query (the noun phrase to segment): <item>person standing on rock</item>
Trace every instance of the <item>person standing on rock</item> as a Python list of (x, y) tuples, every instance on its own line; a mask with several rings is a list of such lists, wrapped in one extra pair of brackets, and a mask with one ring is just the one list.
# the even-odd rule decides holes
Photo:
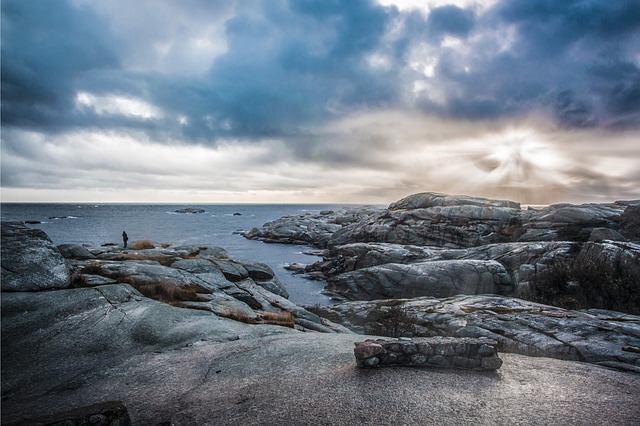
[(122, 235), (124, 246), (125, 249), (127, 247), (128, 237), (128, 236), (124, 230), (122, 234)]

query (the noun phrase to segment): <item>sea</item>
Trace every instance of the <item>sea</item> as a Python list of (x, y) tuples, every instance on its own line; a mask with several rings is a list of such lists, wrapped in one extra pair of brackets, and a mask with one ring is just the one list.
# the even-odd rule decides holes
[[(317, 213), (324, 210), (335, 210), (349, 206), (343, 205), (245, 204), (172, 205), (168, 204), (94, 204), (30, 203), (1, 203), (0, 212), (2, 221), (41, 222), (27, 226), (43, 230), (55, 244), (87, 244), (95, 248), (107, 243), (122, 244), (121, 232), (126, 231), (129, 237), (129, 244), (137, 240), (146, 240), (174, 245), (211, 245), (223, 247), (235, 259), (262, 262), (270, 266), (290, 293), (289, 301), (300, 304), (315, 304), (325, 306), (333, 303), (330, 296), (323, 293), (325, 282), (309, 280), (285, 269), (285, 265), (295, 262), (309, 264), (322, 258), (304, 253), (312, 249), (305, 246), (268, 243), (246, 239), (240, 233), (286, 215)], [(175, 211), (186, 208), (203, 209), (204, 213), (179, 213)]]

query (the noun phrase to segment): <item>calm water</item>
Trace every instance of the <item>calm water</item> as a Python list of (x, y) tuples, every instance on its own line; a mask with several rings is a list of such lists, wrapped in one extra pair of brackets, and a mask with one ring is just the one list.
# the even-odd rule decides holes
[[(148, 239), (158, 243), (193, 245), (215, 245), (225, 248), (233, 258), (264, 262), (271, 266), (290, 293), (290, 300), (296, 303), (302, 303), (327, 305), (331, 303), (330, 298), (322, 293), (324, 283), (307, 280), (284, 269), (285, 264), (294, 262), (311, 263), (320, 258), (301, 253), (309, 247), (278, 244), (269, 244), (249, 240), (233, 232), (250, 229), (285, 215), (302, 214), (306, 212), (317, 213), (322, 210), (337, 209), (345, 206), (329, 205), (152, 205), (142, 204), (133, 205), (113, 204), (42, 204), (2, 203), (1, 208), (1, 221), (39, 221), (43, 223), (28, 226), (44, 230), (55, 244), (69, 243), (96, 246), (106, 243), (122, 244), (121, 235), (124, 230), (129, 236), (129, 243), (137, 240)], [(186, 207), (205, 209), (205, 213), (195, 214), (180, 214), (175, 211)]]

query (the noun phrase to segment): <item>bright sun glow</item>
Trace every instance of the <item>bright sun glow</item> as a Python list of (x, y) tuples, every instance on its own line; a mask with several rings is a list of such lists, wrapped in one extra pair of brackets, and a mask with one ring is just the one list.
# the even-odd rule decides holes
[(561, 184), (563, 180), (563, 167), (565, 163), (561, 155), (532, 130), (524, 129), (511, 129), (499, 134), (488, 137), (480, 143), (490, 148), (489, 152), (478, 160), (477, 165), (487, 173), (486, 180), (490, 182), (507, 186), (524, 188), (545, 186), (551, 184)]

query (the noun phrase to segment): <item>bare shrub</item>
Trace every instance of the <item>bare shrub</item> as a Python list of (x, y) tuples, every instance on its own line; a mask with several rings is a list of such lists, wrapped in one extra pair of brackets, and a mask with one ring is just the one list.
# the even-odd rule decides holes
[(381, 305), (370, 311), (366, 318), (370, 321), (367, 324), (367, 332), (378, 335), (393, 337), (411, 336), (415, 334), (415, 327), (414, 320), (411, 316), (408, 309), (402, 301), (389, 306), (389, 304), (385, 305)]
[(222, 317), (249, 324), (266, 324), (282, 326), (293, 328), (295, 327), (294, 317), (293, 313), (287, 311), (281, 312), (268, 312), (266, 311), (258, 312), (255, 318), (248, 316), (242, 312), (236, 311), (228, 311), (221, 314)]
[(100, 264), (96, 262), (92, 262), (84, 266), (80, 271), (81, 274), (98, 275), (104, 276), (105, 272), (104, 268)]
[(138, 240), (131, 243), (130, 248), (133, 250), (155, 249), (155, 245), (152, 241), (144, 239), (146, 240)]
[(574, 267), (566, 261), (557, 260), (547, 264), (536, 273), (534, 278), (531, 283), (527, 299), (536, 302), (556, 306), (567, 309), (578, 309), (585, 306), (585, 299), (579, 286), (575, 281), (573, 275)]
[(71, 278), (71, 288), (83, 288), (90, 287), (87, 280), (86, 276), (83, 274), (74, 274)]
[(627, 269), (620, 262), (609, 262), (603, 259), (597, 260), (580, 258), (574, 264), (573, 273), (574, 277), (579, 284), (589, 307), (612, 310), (634, 314), (640, 314), (640, 281)]

